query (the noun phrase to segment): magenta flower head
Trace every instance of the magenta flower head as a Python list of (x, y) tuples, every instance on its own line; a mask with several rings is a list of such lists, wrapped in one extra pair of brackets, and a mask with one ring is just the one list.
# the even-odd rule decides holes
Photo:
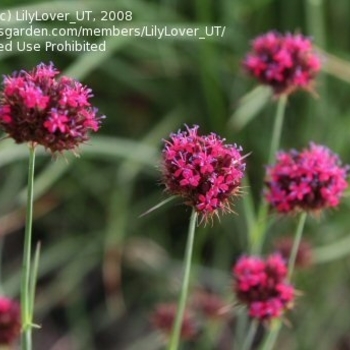
[(193, 294), (192, 299), (192, 305), (194, 309), (198, 312), (202, 319), (214, 321), (222, 320), (228, 317), (228, 307), (223, 298), (219, 295), (215, 293), (200, 289)]
[(54, 153), (66, 150), (76, 150), (79, 145), (89, 139), (89, 131), (96, 131), (100, 128), (101, 117), (97, 116), (97, 109), (92, 106), (89, 100), (92, 96), (91, 90), (74, 79), (64, 76), (58, 77), (59, 72), (51, 62), (49, 65), (41, 64), (29, 72), (23, 70), (10, 76), (4, 76), (3, 89), (0, 95), (0, 125), (4, 131), (18, 143), (28, 142), (34, 145), (39, 144)]
[[(151, 321), (154, 327), (155, 328), (161, 331), (164, 335), (169, 336), (171, 333), (173, 328), (173, 324), (175, 320), (177, 309), (177, 305), (172, 303), (162, 303), (157, 306), (151, 317)], [(194, 338), (197, 334), (197, 326), (194, 318), (191, 313), (186, 309), (184, 315), (182, 322), (181, 329), (181, 338), (184, 340), (189, 340)]]
[(348, 185), (346, 179), (349, 167), (347, 166), (342, 166), (338, 156), (331, 151), (327, 147), (311, 143), (309, 147), (300, 152), (293, 150), (286, 152), (279, 152), (277, 155), (277, 160), (275, 164), (267, 168), (267, 175), (266, 180), (267, 190), (265, 194), (267, 200), (271, 206), (281, 213), (291, 213), (303, 210), (306, 211), (318, 211), (327, 208), (338, 206), (341, 197)]
[(162, 165), (163, 179), (166, 189), (169, 193), (183, 197), (187, 205), (192, 206), (206, 220), (221, 211), (231, 211), (230, 199), (239, 192), (241, 180), (244, 174), (245, 167), (245, 163), (243, 162), (242, 149), (235, 145), (225, 144), (225, 140), (213, 133), (203, 136), (198, 134), (198, 125), (191, 128), (187, 127), (187, 131), (180, 131), (170, 135), (170, 140), (165, 141), (165, 146), (163, 152), (163, 160)]
[(247, 306), (251, 317), (264, 322), (268, 322), (275, 318), (281, 317), (285, 311), (293, 307), (295, 296), (295, 292), (294, 287), (286, 282), (287, 274), (287, 267), (283, 258), (278, 254), (274, 254), (269, 256), (266, 260), (256, 256), (242, 256), (233, 268), (234, 286), (234, 290), (239, 301)]
[(9, 298), (0, 295), (0, 345), (11, 345), (15, 340), (19, 338), (21, 327), (20, 307), (17, 302)]
[(262, 84), (270, 86), (273, 90), (275, 95), (288, 94), (298, 89), (312, 90), (312, 82), (322, 66), (319, 58), (315, 53), (310, 39), (300, 34), (293, 35), (289, 33), (283, 34), (273, 31), (267, 33), (256, 38), (252, 44), (252, 49), (245, 58), (243, 65), (247, 72), (258, 80)]

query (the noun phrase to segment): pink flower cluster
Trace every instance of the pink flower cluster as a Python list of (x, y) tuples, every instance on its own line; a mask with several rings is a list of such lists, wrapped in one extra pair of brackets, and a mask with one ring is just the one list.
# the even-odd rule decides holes
[[(223, 299), (218, 294), (200, 289), (193, 294), (189, 303), (185, 310), (185, 312), (181, 327), (181, 333), (180, 335), (183, 340), (190, 340), (195, 338), (204, 326), (207, 321), (212, 322), (210, 323), (224, 321), (228, 315), (228, 308)], [(177, 305), (171, 302), (169, 303), (161, 303), (157, 305), (151, 316), (151, 322), (154, 328), (158, 329), (167, 336), (172, 332), (177, 310)]]
[[(151, 320), (152, 323), (155, 328), (161, 331), (166, 335), (170, 335), (171, 334), (176, 315), (177, 309), (177, 305), (172, 303), (164, 303), (158, 305), (152, 315)], [(182, 322), (180, 335), (183, 340), (188, 340), (192, 339), (196, 336), (197, 332), (197, 328), (196, 323), (191, 313), (186, 309)]]
[(89, 100), (92, 96), (91, 90), (74, 79), (64, 76), (57, 78), (58, 73), (52, 63), (48, 65), (40, 64), (30, 72), (23, 71), (5, 77), (3, 83), (3, 90), (0, 96), (0, 125), (8, 135), (18, 143), (27, 142), (34, 144), (40, 144), (52, 152), (76, 149), (79, 144), (88, 140), (88, 134), (90, 130), (95, 131), (99, 129), (101, 118), (97, 116), (97, 109), (92, 106)]
[(300, 152), (293, 150), (286, 152), (278, 152), (276, 164), (267, 168), (267, 173), (266, 184), (268, 188), (266, 192), (266, 199), (278, 212), (287, 213), (302, 210), (313, 211), (337, 206), (344, 191), (348, 186), (346, 179), (348, 171), (348, 166), (341, 166), (339, 157), (326, 147), (311, 143), (309, 148), (305, 149)]
[(15, 340), (19, 338), (21, 327), (20, 307), (18, 303), (7, 297), (1, 296), (0, 299), (0, 345), (11, 345)]
[(293, 35), (289, 33), (283, 34), (273, 31), (267, 33), (256, 38), (252, 44), (252, 50), (246, 57), (243, 63), (246, 70), (253, 76), (263, 84), (271, 86), (271, 87), (277, 95), (285, 93), (290, 93), (299, 88), (310, 89), (313, 80), (321, 68), (320, 60), (313, 50), (311, 40), (299, 34)]
[(286, 282), (287, 268), (284, 259), (278, 254), (272, 254), (265, 260), (259, 257), (253, 256), (245, 256), (241, 257), (233, 268), (234, 283), (234, 287), (238, 300), (247, 305), (249, 309), (249, 315), (261, 321), (269, 321), (274, 318), (278, 318), (288, 309), (292, 308), (295, 295), (294, 287)]
[(213, 292), (208, 291), (204, 289), (203, 290), (199, 289), (193, 294), (191, 303), (193, 308), (197, 313), (201, 319), (206, 319), (212, 321), (217, 321), (227, 318), (228, 308), (225, 302), (220, 295)]
[(165, 141), (165, 146), (163, 152), (163, 162), (162, 166), (163, 176), (163, 181), (168, 192), (185, 198), (187, 204), (194, 207), (197, 212), (201, 214), (206, 218), (216, 214), (219, 209), (230, 211), (230, 197), (237, 194), (241, 180), (244, 174), (245, 166), (241, 153), (242, 149), (235, 145), (225, 144), (223, 139), (213, 133), (206, 136), (202, 136), (198, 134), (198, 125), (191, 128), (187, 127), (187, 131), (179, 131), (175, 134), (170, 135), (171, 141)]

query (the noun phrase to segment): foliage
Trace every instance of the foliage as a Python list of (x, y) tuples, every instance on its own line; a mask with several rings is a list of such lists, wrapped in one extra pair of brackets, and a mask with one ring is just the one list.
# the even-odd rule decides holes
[[(159, 161), (162, 139), (185, 124), (199, 124), (203, 133), (217, 132), (229, 142), (242, 145), (245, 152), (253, 152), (246, 160), (252, 194), (251, 205), (256, 209), (261, 193), (276, 101), (265, 88), (258, 87), (242, 70), (241, 63), (253, 38), (271, 29), (312, 35), (323, 57), (323, 71), (316, 83), (317, 97), (300, 91), (289, 98), (281, 142), (282, 149), (305, 148), (310, 141), (326, 145), (340, 155), (344, 163), (350, 163), (349, 139), (350, 119), (349, 93), (350, 75), (350, 45), (348, 38), (350, 2), (343, 0), (334, 1), (222, 0), (172, 1), (123, 0), (116, 2), (102, 1), (2, 1), (1, 9), (59, 12), (85, 9), (95, 11), (127, 9), (133, 12), (131, 26), (144, 24), (191, 27), (226, 26), (225, 36), (201, 40), (193, 37), (166, 38), (106, 37), (107, 51), (91, 53), (57, 52), (1, 52), (0, 67), (1, 74), (9, 74), (14, 70), (29, 69), (39, 63), (52, 61), (65, 74), (80, 80), (94, 90), (93, 103), (107, 116), (98, 135), (92, 135), (91, 141), (81, 148), (79, 160), (68, 154), (56, 160), (42, 150), (38, 152), (35, 186), (34, 227), (34, 242), (41, 240), (41, 255), (38, 279), (35, 321), (43, 329), (34, 331), (35, 349), (122, 349), (160, 349), (159, 339), (150, 325), (150, 314), (157, 303), (175, 300), (179, 287), (182, 260), (190, 211), (176, 200), (139, 219), (141, 214), (166, 198), (160, 185)], [(339, 209), (327, 212), (315, 220), (308, 220), (305, 229), (306, 236), (313, 245), (313, 267), (297, 274), (296, 285), (303, 295), (297, 298), (295, 310), (289, 316), (292, 328), (283, 328), (278, 344), (283, 344), (283, 349), (348, 349), (350, 281), (349, 199), (345, 196)], [(16, 297), (19, 292), (27, 167), (27, 148), (4, 139), (0, 144), (0, 231), (3, 237), (1, 286), (4, 294)], [(235, 214), (225, 215), (221, 220), (197, 229), (194, 251), (195, 269), (192, 283), (224, 295), (228, 303), (233, 301), (231, 266), (247, 248), (246, 202), (238, 200), (235, 205)], [(294, 231), (295, 220), (276, 217), (263, 250), (265, 255), (273, 250), (273, 241)], [(229, 344), (243, 337), (233, 323), (222, 330)], [(38, 23), (34, 26), (68, 26), (66, 22)], [(27, 37), (29, 43), (44, 42), (47, 38)], [(215, 337), (197, 345), (198, 350), (204, 348)], [(104, 26), (103, 21), (83, 25)], [(97, 43), (105, 38), (90, 38)], [(194, 344), (183, 346), (194, 350)]]

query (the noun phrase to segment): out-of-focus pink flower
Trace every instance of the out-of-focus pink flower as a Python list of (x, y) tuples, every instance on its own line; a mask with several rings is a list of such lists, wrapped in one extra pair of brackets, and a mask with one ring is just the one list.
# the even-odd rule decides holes
[[(312, 247), (310, 243), (306, 239), (302, 239), (299, 245), (296, 257), (295, 266), (298, 268), (305, 268), (309, 267), (312, 263)], [(287, 260), (289, 259), (292, 250), (293, 242), (293, 237), (280, 237), (274, 241), (274, 249), (278, 252)]]
[[(167, 336), (171, 334), (176, 315), (177, 309), (177, 305), (173, 303), (163, 303), (157, 305), (151, 317), (151, 321), (154, 327), (162, 332)], [(190, 312), (186, 309), (184, 315), (182, 322), (180, 335), (182, 339), (187, 340), (193, 339), (197, 333), (197, 328), (196, 323)]]
[(9, 298), (0, 295), (0, 345), (10, 345), (19, 338), (21, 327), (20, 307), (17, 302)]
[(305, 89), (312, 89), (312, 84), (314, 79), (321, 67), (320, 59), (315, 53), (310, 39), (300, 34), (294, 35), (290, 33), (282, 34), (275, 31), (271, 31), (256, 38), (252, 43), (252, 49), (247, 55), (243, 63), (244, 68), (261, 83), (271, 87), (276, 95), (284, 94), (288, 94), (300, 88)]
[(287, 269), (284, 259), (278, 254), (272, 254), (265, 260), (259, 257), (253, 256), (242, 256), (233, 268), (234, 286), (234, 290), (240, 303), (246, 304), (249, 310), (249, 315), (261, 321), (269, 321), (274, 318), (282, 316), (285, 311), (292, 308), (295, 296), (295, 291), (293, 286), (286, 282)]
[(227, 317), (228, 309), (226, 304), (224, 300), (218, 294), (204, 290), (200, 289), (193, 294), (192, 299), (192, 305), (193, 309), (197, 311), (203, 319), (208, 320), (216, 320), (223, 319)]

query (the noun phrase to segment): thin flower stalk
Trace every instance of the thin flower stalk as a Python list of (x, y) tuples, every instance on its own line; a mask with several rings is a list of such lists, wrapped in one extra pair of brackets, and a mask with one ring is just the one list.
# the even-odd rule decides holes
[(244, 342), (242, 346), (241, 350), (250, 350), (253, 344), (254, 340), (258, 327), (259, 324), (258, 323), (256, 320), (252, 320), (250, 324), (248, 332)]
[(174, 324), (172, 332), (168, 346), (168, 350), (177, 350), (179, 346), (181, 331), (182, 320), (183, 320), (186, 304), (189, 286), (191, 267), (192, 258), (194, 241), (195, 234), (195, 230), (198, 214), (193, 208), (191, 216), (188, 233), (184, 262), (184, 273), (181, 290), (179, 297), (178, 303), (178, 307)]
[(282, 131), (283, 124), (288, 95), (281, 95), (278, 100), (277, 107), (272, 136), (269, 154), (268, 163), (268, 164), (272, 164), (275, 158), (276, 153), (279, 148)]
[(267, 335), (266, 335), (265, 339), (259, 349), (260, 350), (272, 350), (274, 347), (277, 340), (280, 329), (281, 329), (282, 323), (281, 319), (278, 319), (274, 321), (269, 330)]
[(307, 212), (301, 212), (300, 216), (292, 248), (291, 253), (288, 264), (288, 280), (291, 280), (297, 256), (298, 251), (300, 244), (307, 216)]
[(22, 339), (22, 350), (32, 350), (32, 321), (33, 317), (32, 312), (32, 301), (30, 300), (31, 292), (30, 284), (31, 278), (31, 256), (32, 234), (33, 206), (34, 173), (35, 169), (35, 145), (31, 144), (29, 147), (29, 161), (28, 176), (27, 197), (26, 220), (23, 254), (22, 276), (21, 287), (21, 308), (22, 330), (23, 334)]

